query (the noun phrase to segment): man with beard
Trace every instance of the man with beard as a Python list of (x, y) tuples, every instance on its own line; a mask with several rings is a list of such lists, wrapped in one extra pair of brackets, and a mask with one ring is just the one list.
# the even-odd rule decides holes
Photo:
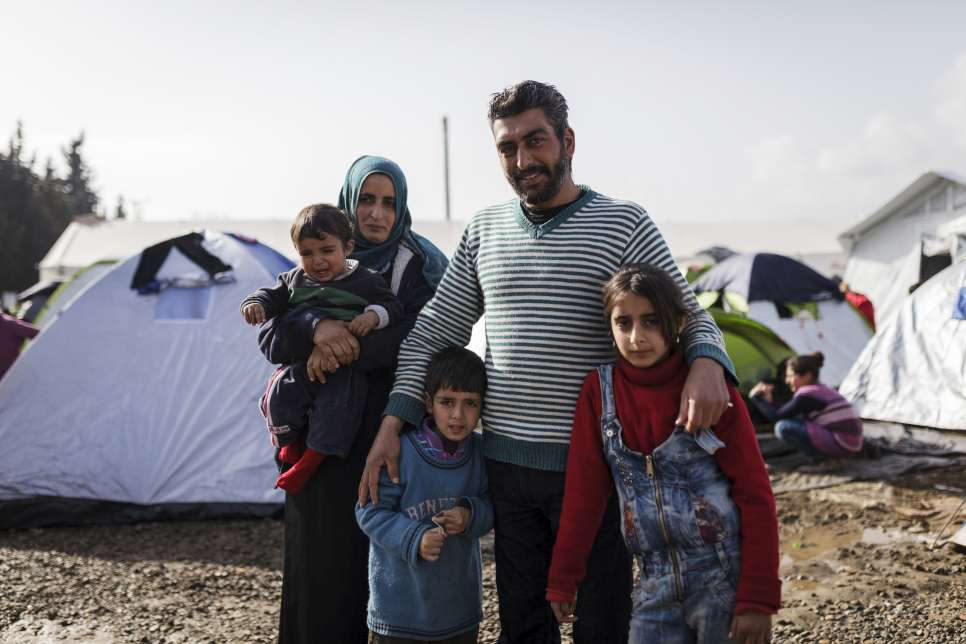
[[(426, 410), (422, 395), (425, 370), (432, 355), (448, 346), (466, 346), (475, 322), (486, 312), (488, 394), (483, 413), (483, 444), (495, 514), (495, 554), (502, 643), (559, 642), (559, 629), (545, 596), (549, 564), (560, 515), (571, 426), (578, 394), (585, 375), (598, 365), (615, 359), (612, 343), (602, 312), (601, 286), (622, 264), (653, 263), (675, 277), (686, 293), (690, 316), (680, 340), (690, 369), (677, 420), (691, 431), (714, 424), (728, 405), (725, 371), (734, 379), (734, 372), (715, 322), (699, 307), (654, 224), (640, 205), (604, 196), (574, 182), (570, 173), (576, 138), (567, 121), (567, 103), (554, 87), (527, 80), (492, 96), (488, 117), (505, 175), (521, 199), (479, 211), (468, 225), (433, 300), (426, 305), (400, 351), (395, 384), (360, 487), (360, 504), (376, 498), (380, 467), (386, 465), (390, 479), (398, 483), (399, 433), (407, 422), (417, 426)], [(629, 557), (620, 536), (617, 500), (612, 497), (588, 563), (586, 580), (579, 586), (573, 637), (577, 643), (627, 642), (631, 577)]]

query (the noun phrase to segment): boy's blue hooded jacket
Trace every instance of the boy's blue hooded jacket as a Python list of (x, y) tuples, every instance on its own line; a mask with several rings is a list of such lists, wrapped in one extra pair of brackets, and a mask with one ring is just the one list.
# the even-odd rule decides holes
[[(379, 503), (355, 507), (359, 526), (370, 537), (368, 626), (373, 632), (387, 636), (424, 640), (440, 640), (471, 630), (482, 620), (482, 578), (479, 539), (492, 528), (493, 516), (479, 434), (473, 433), (466, 441), (461, 457), (451, 460), (438, 459), (420, 444), (413, 430), (401, 436), (398, 485), (391, 483), (385, 471), (380, 472)], [(470, 521), (464, 534), (447, 536), (439, 560), (432, 563), (419, 556), (420, 541), (426, 530), (437, 529), (431, 520), (432, 515), (456, 505), (470, 507)]]

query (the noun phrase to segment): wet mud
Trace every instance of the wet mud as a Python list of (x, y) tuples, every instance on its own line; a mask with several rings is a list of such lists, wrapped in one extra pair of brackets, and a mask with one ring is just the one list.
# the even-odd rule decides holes
[[(91, 642), (99, 644), (126, 642), (274, 642), (281, 581), (282, 525), (275, 520), (150, 523), (120, 527), (57, 528), (0, 532), (0, 644), (38, 644), (42, 642)], [(777, 498), (781, 533), (784, 607), (775, 620), (774, 642), (966, 642), (966, 553), (947, 544), (931, 548), (940, 528), (950, 519), (966, 489), (966, 472), (939, 470), (887, 482), (847, 484), (820, 490), (780, 493)], [(490, 643), (498, 638), (498, 616), (491, 547), (484, 547), (485, 616), (480, 641)], [(962, 511), (947, 530), (947, 536), (966, 519)]]

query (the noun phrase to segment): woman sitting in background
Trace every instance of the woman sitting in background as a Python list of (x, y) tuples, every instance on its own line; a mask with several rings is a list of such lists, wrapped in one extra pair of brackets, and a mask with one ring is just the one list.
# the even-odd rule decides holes
[(775, 434), (779, 439), (816, 460), (832, 457), (840, 458), (853, 456), (861, 452), (863, 447), (862, 425), (852, 405), (835, 390), (819, 383), (819, 372), (824, 362), (824, 354), (817, 352), (812, 354), (796, 356), (788, 360), (785, 373), (785, 381), (793, 393), (791, 400), (779, 407), (773, 403), (774, 385), (760, 382), (753, 387), (749, 393), (750, 400), (757, 410), (775, 424)]

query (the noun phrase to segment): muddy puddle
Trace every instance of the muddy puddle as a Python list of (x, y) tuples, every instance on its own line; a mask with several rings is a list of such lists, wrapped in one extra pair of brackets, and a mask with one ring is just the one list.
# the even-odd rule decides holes
[(782, 552), (792, 560), (797, 562), (809, 560), (846, 546), (854, 545), (863, 539), (863, 530), (854, 527), (842, 528), (833, 528), (821, 526), (817, 526), (805, 532), (791, 535), (787, 538), (782, 540)]

